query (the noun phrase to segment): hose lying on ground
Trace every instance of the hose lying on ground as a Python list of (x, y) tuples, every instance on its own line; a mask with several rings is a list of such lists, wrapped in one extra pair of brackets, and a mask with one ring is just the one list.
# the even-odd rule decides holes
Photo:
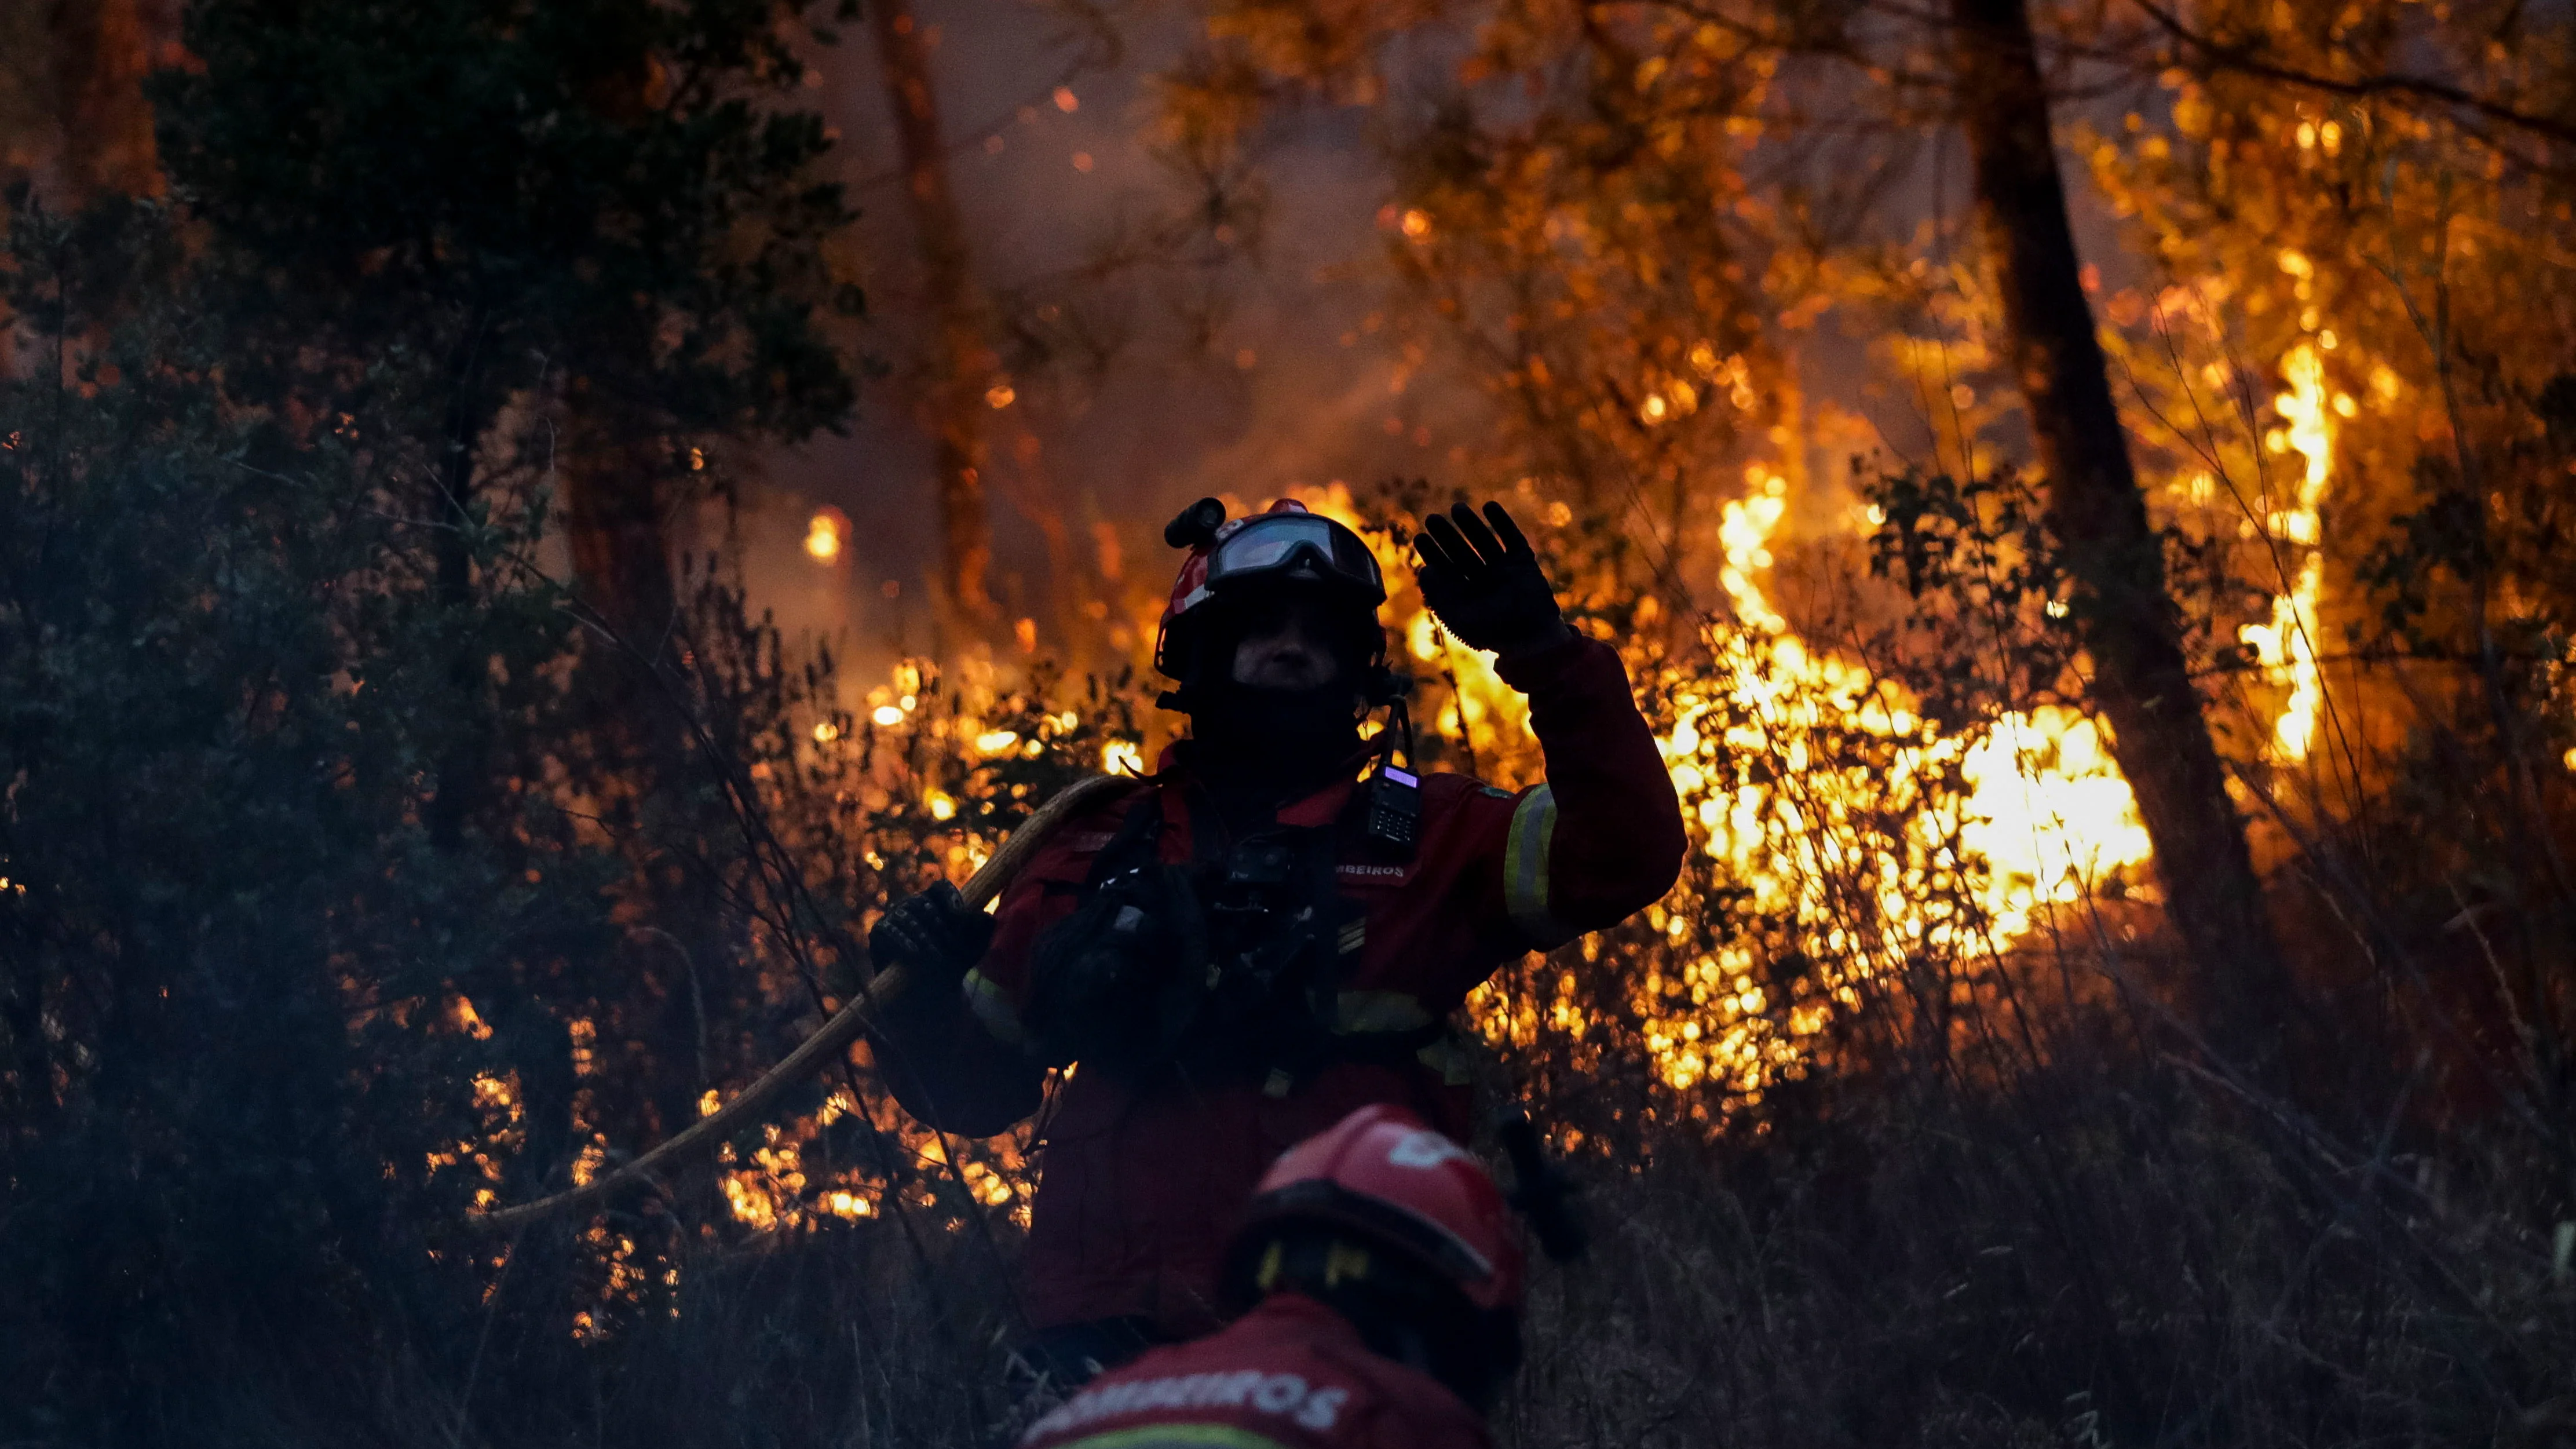
[[(902, 967), (879, 970), (852, 1000), (761, 1078), (714, 1112), (632, 1161), (581, 1186), (525, 1204), (472, 1215), (469, 1225), (488, 1232), (510, 1232), (545, 1218), (586, 1207), (713, 1148), (757, 1116), (785, 1090), (840, 1057), (865, 1028), (872, 1010), (900, 993), (906, 981)], [(979, 909), (999, 895), (1056, 828), (1137, 782), (1129, 778), (1107, 775), (1084, 778), (1056, 794), (1003, 843), (960, 891), (969, 904)]]

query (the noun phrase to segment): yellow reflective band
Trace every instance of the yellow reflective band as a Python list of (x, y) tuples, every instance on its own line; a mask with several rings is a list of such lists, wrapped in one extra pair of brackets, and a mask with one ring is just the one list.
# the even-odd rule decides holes
[(1417, 997), (1403, 992), (1350, 990), (1337, 993), (1335, 1031), (1340, 1034), (1409, 1031), (1428, 1025), (1434, 1020)]
[(1007, 1044), (1017, 1046), (1025, 1043), (1025, 1033), (1015, 1009), (1000, 987), (977, 970), (970, 970), (963, 980), (962, 987), (970, 1010), (992, 1035)]
[(1468, 1085), (1472, 1081), (1474, 1060), (1470, 1050), (1452, 1031), (1418, 1051), (1416, 1057), (1423, 1065), (1439, 1073), (1444, 1085), (1455, 1087)]
[(1064, 1444), (1061, 1449), (1287, 1449), (1279, 1441), (1247, 1430), (1223, 1425), (1192, 1425), (1176, 1424), (1137, 1427), (1087, 1437)]
[(1559, 815), (1551, 787), (1542, 783), (1524, 794), (1514, 813), (1508, 835), (1504, 861), (1504, 893), (1509, 916), (1536, 948), (1546, 951), (1573, 939), (1578, 933), (1566, 930), (1552, 915), (1549, 908), (1549, 866), (1553, 832)]

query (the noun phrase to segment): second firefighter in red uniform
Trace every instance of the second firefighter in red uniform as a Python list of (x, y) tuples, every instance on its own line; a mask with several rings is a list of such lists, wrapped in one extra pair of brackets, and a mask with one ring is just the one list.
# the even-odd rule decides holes
[(1475, 1157), (1398, 1108), (1372, 1105), (1288, 1151), (1261, 1181), (1230, 1252), (1224, 1286), (1230, 1303), (1252, 1306), (1225, 1330), (1186, 1345), (1157, 1349), (1073, 1395), (1029, 1428), (1020, 1449), (1487, 1449), (1490, 1405), (1518, 1362), (1524, 1257), (1503, 1198)]

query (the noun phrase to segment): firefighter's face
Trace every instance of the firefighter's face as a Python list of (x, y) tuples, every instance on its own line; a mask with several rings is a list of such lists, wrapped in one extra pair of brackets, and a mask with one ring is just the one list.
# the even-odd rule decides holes
[(1341, 672), (1321, 610), (1315, 601), (1292, 597), (1263, 602), (1249, 613), (1232, 662), (1232, 676), (1236, 683), (1264, 689), (1305, 690), (1332, 683)]

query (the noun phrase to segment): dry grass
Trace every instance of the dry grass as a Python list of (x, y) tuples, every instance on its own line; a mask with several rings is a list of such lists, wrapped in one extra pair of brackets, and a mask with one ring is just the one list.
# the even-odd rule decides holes
[[(1650, 1163), (1583, 1163), (1596, 1246), (1583, 1263), (1539, 1271), (1530, 1314), (1528, 1363), (1496, 1426), (1514, 1449), (1679, 1449), (1683, 1446), (2228, 1446), (2576, 1444), (2576, 1284), (2554, 1237), (2566, 1182), (2508, 1111), (2440, 1130), (2429, 1111), (2345, 1136), (2318, 1114), (2250, 1098), (2103, 1029), (2056, 1063), (1963, 1086), (1955, 1073), (1813, 1083), (1775, 1098), (1761, 1126), (1715, 1143), (1662, 1142)], [(894, 1220), (685, 1253), (677, 1314), (656, 1310), (587, 1346), (559, 1333), (561, 1295), (581, 1291), (578, 1259), (529, 1242), (498, 1297), (450, 1343), (203, 1333), (199, 1361), (164, 1376), (186, 1419), (132, 1420), (208, 1445), (322, 1446), (360, 1438), (392, 1449), (650, 1443), (674, 1449), (974, 1449), (1005, 1441), (1020, 1387), (1009, 1374), (1008, 1244)], [(22, 1423), (14, 1444), (78, 1443)]]
[[(1817, 1083), (1779, 1097), (1761, 1127), (1714, 1144), (1664, 1143), (1651, 1164), (1586, 1163), (1596, 1247), (1579, 1265), (1541, 1269), (1530, 1313), (1530, 1360), (1496, 1426), (1519, 1449), (1808, 1446), (2576, 1445), (2576, 1285), (2552, 1238), (2561, 1189), (2501, 1113), (2476, 1129), (2387, 1120), (2360, 1139), (2332, 1131), (2314, 1109), (2273, 1105), (2137, 1049), (2106, 1028), (2089, 1039), (2089, 1055), (1968, 1086), (1946, 1077)], [(533, 1350), (474, 1406), (469, 1443), (651, 1442), (694, 1449), (975, 1446), (1000, 1441), (1015, 1392), (1001, 1345), (1011, 1320), (1006, 1278), (993, 1251), (957, 1235), (914, 1249), (898, 1224), (869, 1224), (692, 1265), (680, 1316), (641, 1323), (611, 1346)]]

